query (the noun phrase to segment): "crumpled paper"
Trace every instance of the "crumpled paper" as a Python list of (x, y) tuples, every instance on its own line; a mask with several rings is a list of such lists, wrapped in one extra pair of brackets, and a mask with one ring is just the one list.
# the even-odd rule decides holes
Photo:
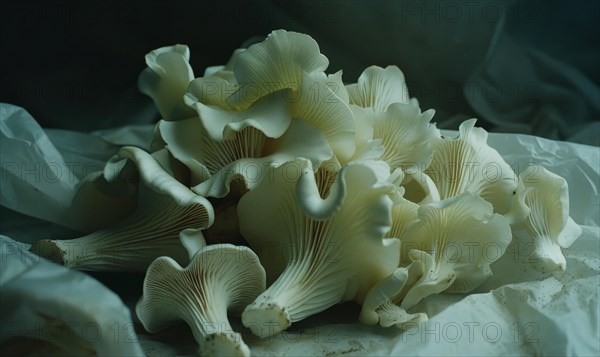
[[(1, 255), (0, 288), (2, 295), (2, 303), (0, 309), (0, 344), (4, 344), (2, 350), (9, 355), (22, 354), (63, 354), (67, 352), (74, 355), (96, 355), (143, 356), (144, 354), (139, 343), (127, 308), (116, 294), (88, 275), (54, 264), (27, 251), (25, 246), (7, 237), (0, 235), (0, 251)], [(36, 341), (15, 342), (12, 337), (28, 338)]]
[[(233, 318), (232, 326), (241, 332), (254, 355), (400, 355), (485, 355), (489, 354), (570, 355), (600, 355), (600, 317), (599, 313), (600, 279), (600, 204), (598, 197), (600, 174), (600, 149), (596, 147), (549, 140), (527, 135), (490, 133), (488, 143), (496, 148), (517, 174), (531, 169), (530, 163), (537, 163), (564, 177), (569, 185), (571, 217), (583, 227), (583, 234), (565, 253), (568, 269), (545, 277), (527, 268), (528, 247), (513, 242), (503, 257), (491, 266), (495, 275), (471, 294), (439, 294), (428, 298), (412, 309), (427, 312), (430, 320), (403, 332), (398, 329), (364, 326), (356, 322), (359, 307), (352, 303), (337, 305), (325, 312), (294, 324), (288, 331), (264, 340), (259, 340), (242, 327), (238, 319)], [(0, 204), (25, 214), (72, 227), (72, 222), (65, 222), (73, 192), (85, 172), (67, 171), (77, 166), (96, 165), (100, 170), (104, 160), (114, 154), (120, 145), (148, 146), (152, 136), (152, 125), (89, 134), (43, 129), (22, 108), (0, 104), (1, 173), (2, 185)], [(136, 323), (140, 343), (148, 355), (192, 355), (196, 350), (194, 339), (185, 326), (178, 326), (157, 335), (149, 335)], [(54, 166), (64, 174), (44, 176), (43, 170)], [(40, 175), (25, 170), (32, 165), (42, 171)], [(26, 238), (28, 226), (23, 225), (18, 233)], [(51, 294), (50, 289), (40, 290), (39, 294)], [(3, 270), (13, 263), (3, 261)], [(136, 301), (125, 301), (131, 308)]]
[(69, 218), (74, 215), (71, 211), (71, 202), (78, 186), (84, 177), (103, 169), (108, 159), (117, 152), (118, 148), (127, 144), (148, 150), (153, 130), (153, 126), (127, 126), (111, 131), (101, 131), (91, 134), (55, 129), (42, 129), (31, 115), (22, 108), (13, 105), (0, 103), (0, 179), (2, 186), (0, 193), (0, 204), (15, 211), (75, 229), (81, 228)]

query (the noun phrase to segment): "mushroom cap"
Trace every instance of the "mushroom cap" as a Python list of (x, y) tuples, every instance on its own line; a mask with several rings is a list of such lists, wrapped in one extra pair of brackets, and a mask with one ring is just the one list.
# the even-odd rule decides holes
[(482, 128), (475, 127), (476, 119), (470, 119), (461, 123), (458, 137), (433, 139), (433, 158), (425, 173), (431, 177), (438, 189), (441, 199), (455, 197), (465, 192), (477, 194), (492, 204), (495, 212), (502, 214), (507, 213), (513, 206), (513, 192), (517, 187), (517, 181), (515, 173), (498, 152), (487, 144), (488, 133)]
[(228, 310), (238, 313), (265, 289), (265, 272), (254, 252), (246, 247), (240, 247), (229, 244), (215, 244), (204, 248), (194, 255), (187, 267), (183, 268), (171, 257), (159, 257), (149, 266), (143, 286), (143, 295), (136, 307), (137, 315), (148, 332), (157, 332), (167, 327), (177, 320), (184, 319), (188, 324), (196, 323), (188, 313), (193, 312), (199, 315), (199, 320), (214, 323), (228, 323), (226, 315)]

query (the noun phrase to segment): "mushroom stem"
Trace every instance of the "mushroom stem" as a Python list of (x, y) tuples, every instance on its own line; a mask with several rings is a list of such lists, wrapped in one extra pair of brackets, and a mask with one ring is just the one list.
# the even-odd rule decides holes
[(566, 260), (559, 245), (553, 242), (551, 238), (546, 235), (539, 235), (537, 238), (537, 243), (534, 247), (533, 255), (527, 257), (527, 263), (536, 270), (544, 274), (556, 271), (564, 271), (566, 268)]
[(198, 299), (187, 299), (183, 295), (180, 300), (182, 309), (187, 312), (182, 315), (184, 320), (190, 327), (195, 339), (199, 345), (199, 355), (204, 356), (250, 356), (250, 349), (244, 342), (240, 334), (234, 331), (228, 321), (227, 314), (227, 307), (217, 294), (208, 299), (213, 303), (210, 311), (197, 303), (202, 300), (198, 295)]
[[(285, 310), (285, 307), (269, 302), (258, 302), (256, 301), (246, 307), (242, 316), (242, 321), (244, 325), (251, 330), (253, 334), (261, 338), (272, 336), (288, 328), (292, 322), (289, 315)], [(267, 300), (268, 296), (260, 296), (259, 300)]]
[(242, 323), (256, 335), (262, 338), (274, 335), (288, 328), (292, 323), (325, 310), (343, 300), (347, 278), (344, 273), (344, 269), (332, 269), (332, 264), (327, 261), (334, 261), (335, 255), (327, 256), (319, 253), (317, 257), (308, 257), (304, 259), (299, 259), (294, 263), (290, 264), (273, 284), (252, 303), (248, 305), (242, 314)]
[(202, 344), (200, 344), (199, 355), (204, 356), (224, 356), (247, 357), (251, 356), (249, 347), (244, 343), (240, 334), (235, 332), (227, 333), (218, 332), (207, 336)]

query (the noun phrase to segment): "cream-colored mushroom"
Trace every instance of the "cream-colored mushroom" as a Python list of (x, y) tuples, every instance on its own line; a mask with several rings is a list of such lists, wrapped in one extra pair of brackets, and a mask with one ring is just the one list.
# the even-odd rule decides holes
[(528, 208), (530, 213), (523, 222), (513, 225), (513, 233), (516, 238), (533, 244), (533, 254), (527, 258), (527, 262), (535, 269), (543, 273), (548, 273), (566, 269), (566, 260), (560, 248), (567, 248), (581, 235), (582, 228), (569, 217), (569, 198), (568, 185), (565, 179), (551, 172), (539, 165), (532, 165), (520, 174), (516, 196), (524, 199), (524, 203)]
[(177, 44), (177, 45), (162, 47), (149, 52), (146, 56), (146, 60), (147, 68), (142, 71), (139, 77), (138, 86), (141, 92), (151, 97), (162, 116), (166, 120), (179, 120), (188, 118), (194, 115), (193, 110), (185, 105), (183, 97), (190, 83), (194, 77), (193, 71), (189, 63), (190, 53), (189, 48), (185, 45)]
[(427, 321), (428, 317), (425, 313), (418, 312), (413, 314), (407, 312), (404, 308), (400, 307), (402, 301), (407, 293), (419, 279), (423, 276), (425, 267), (421, 261), (414, 261), (407, 267), (399, 267), (394, 273), (377, 283), (368, 293), (363, 303), (359, 317), (359, 321), (364, 324), (371, 325), (378, 324), (383, 327), (389, 327), (393, 325), (400, 328), (403, 328), (412, 324), (418, 324), (422, 322)]
[(388, 66), (384, 68), (377, 66), (370, 66), (364, 70), (358, 79), (357, 83), (350, 84), (346, 86), (349, 96), (351, 104), (364, 108), (369, 108), (377, 112), (383, 112), (387, 110), (389, 105), (393, 103), (409, 103), (409, 97), (408, 90), (404, 76), (401, 70), (396, 66)]
[(323, 73), (329, 64), (328, 59), (322, 54), (316, 41), (306, 34), (282, 30), (280, 29), (270, 33), (264, 41), (253, 45), (238, 55), (234, 68), (235, 77), (241, 87), (227, 99), (229, 103), (242, 107), (250, 105), (255, 98), (259, 98), (278, 91), (288, 89), (296, 92), (301, 87), (303, 74)]
[(492, 205), (478, 196), (467, 192), (455, 197), (418, 207), (418, 221), (409, 227), (400, 238), (402, 246), (401, 264), (407, 266), (412, 261), (421, 261), (425, 267), (423, 275), (406, 294), (400, 306), (407, 309), (415, 305), (426, 296), (446, 290), (456, 292), (469, 292), (492, 275), (489, 265), (499, 258), (505, 251), (512, 238), (509, 223), (502, 215), (494, 213)]
[(475, 127), (476, 118), (462, 122), (459, 128), (459, 136), (455, 138), (442, 138), (433, 140), (433, 159), (425, 171), (437, 186), (441, 199), (451, 198), (466, 192), (477, 194), (492, 204), (496, 213), (504, 214), (510, 211), (515, 204), (513, 194), (517, 186), (517, 178), (514, 172), (497, 151), (487, 144), (487, 133), (484, 129)]
[(238, 206), (241, 233), (257, 252), (266, 269), (270, 281), (276, 281), (247, 308), (242, 315), (242, 322), (260, 337), (267, 337), (288, 328), (293, 323), (320, 312), (337, 303), (349, 300), (362, 301), (370, 288), (397, 268), (399, 259), (399, 243), (397, 239), (385, 239), (384, 235), (390, 230), (392, 197), (396, 194), (397, 186), (385, 181), (389, 176), (389, 167), (383, 162), (352, 162), (342, 167), (326, 199), (320, 199), (310, 162), (302, 158), (275, 168), (272, 175), (242, 197)]
[(200, 348), (199, 353), (203, 356), (250, 356), (250, 350), (243, 341), (240, 334), (233, 330), (228, 319), (228, 312), (239, 313), (265, 289), (265, 272), (260, 264), (257, 256), (247, 247), (240, 247), (227, 244), (216, 244), (205, 247), (196, 253), (187, 267), (183, 268), (175, 261), (168, 257), (159, 257), (149, 267), (144, 282), (143, 295), (136, 306), (136, 313), (146, 330), (152, 333), (158, 332), (181, 320), (188, 324)]
[(193, 118), (177, 122), (160, 121), (159, 126), (162, 137), (167, 143), (169, 151), (179, 160), (189, 167), (192, 174), (193, 191), (203, 196), (210, 197), (224, 197), (229, 194), (231, 183), (239, 179), (246, 189), (253, 189), (266, 175), (270, 167), (280, 165), (299, 157), (304, 157), (312, 161), (314, 166), (318, 167), (326, 160), (330, 159), (333, 154), (325, 137), (319, 130), (308, 125), (299, 119), (294, 119), (284, 135), (276, 140), (269, 139), (261, 132), (253, 127), (247, 127), (236, 133), (233, 140), (213, 141), (209, 136), (198, 118)]
[[(133, 215), (114, 225), (79, 238), (70, 240), (42, 240), (32, 244), (31, 251), (65, 266), (82, 270), (101, 271), (134, 271), (143, 272), (154, 259), (163, 255), (169, 255), (184, 265), (188, 260), (188, 253), (184, 244), (192, 244), (195, 237), (203, 241), (201, 230), (210, 226), (214, 220), (213, 208), (207, 199), (194, 193), (168, 173), (153, 156), (138, 148), (126, 147), (120, 150), (118, 155), (108, 164), (106, 170), (113, 174), (125, 165), (124, 159), (130, 160), (137, 166), (140, 179), (137, 210)], [(184, 242), (180, 241), (181, 232)]]

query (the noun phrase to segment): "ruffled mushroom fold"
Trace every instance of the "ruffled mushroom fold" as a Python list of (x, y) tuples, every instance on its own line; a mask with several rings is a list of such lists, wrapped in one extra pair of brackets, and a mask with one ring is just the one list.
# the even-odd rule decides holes
[(181, 320), (185, 321), (190, 328), (199, 346), (199, 353), (203, 356), (250, 356), (250, 351), (238, 332), (234, 331), (229, 322), (228, 312), (240, 314), (241, 310), (265, 289), (265, 273), (256, 256), (249, 248), (235, 246), (228, 244), (214, 244), (201, 249), (193, 257), (184, 269), (170, 257), (159, 257), (149, 266), (144, 283), (143, 294), (136, 307), (136, 312), (145, 329), (152, 333), (158, 332)]
[(146, 61), (147, 67), (140, 75), (138, 81), (138, 86), (141, 92), (151, 97), (164, 120), (179, 120), (187, 118), (193, 115), (193, 111), (183, 103), (183, 97), (190, 83), (194, 78), (194, 74), (189, 62), (190, 54), (189, 47), (179, 44), (178, 45), (162, 47), (152, 51), (146, 55)]
[(183, 231), (186, 238), (197, 237), (202, 240), (201, 230), (206, 229), (214, 222), (214, 214), (213, 207), (207, 199), (196, 194), (177, 180), (151, 155), (138, 148), (124, 147), (107, 165), (105, 171), (115, 176), (110, 179), (116, 179), (129, 160), (136, 166), (140, 181), (139, 186), (137, 209), (133, 215), (118, 223), (80, 238), (68, 240), (41, 240), (32, 245), (31, 251), (65, 266), (81, 270), (104, 271), (132, 271), (143, 272), (154, 259), (163, 255), (168, 255), (185, 265), (188, 259), (188, 254), (180, 239), (180, 235)]
[(292, 323), (313, 315), (337, 303), (348, 300), (362, 301), (370, 287), (389, 274), (398, 266), (399, 246), (397, 240), (383, 238), (391, 224), (390, 213), (395, 186), (380, 179), (389, 176), (389, 167), (383, 163), (354, 162), (342, 167), (333, 185), (345, 186), (339, 208), (327, 218), (318, 220), (310, 218), (310, 214), (303, 211), (298, 201), (304, 199), (295, 194), (300, 174), (310, 166), (310, 162), (300, 159), (281, 166), (273, 171), (272, 179), (264, 181), (241, 198), (238, 208), (241, 232), (259, 256), (267, 271), (268, 281), (275, 280), (269, 288), (247, 307), (242, 315), (242, 322), (260, 337), (266, 337), (285, 329)]
[(519, 184), (516, 195), (523, 198), (525, 204), (530, 214), (521, 222), (513, 225), (513, 233), (517, 239), (533, 244), (533, 252), (527, 259), (528, 263), (535, 269), (543, 273), (549, 273), (566, 269), (566, 260), (560, 248), (568, 248), (581, 234), (582, 228), (569, 217), (569, 196), (568, 185), (565, 179), (551, 172), (539, 165), (531, 165), (527, 171), (521, 173)]
[(495, 149), (491, 148), (487, 143), (487, 133), (484, 129), (475, 127), (476, 119), (469, 119), (460, 125), (458, 138), (443, 138), (433, 141), (433, 158), (425, 173), (430, 176), (437, 186), (441, 199), (451, 198), (467, 192), (479, 195), (494, 206), (494, 212), (502, 214), (509, 212), (515, 203), (513, 193), (517, 187), (517, 177), (512, 169)]

